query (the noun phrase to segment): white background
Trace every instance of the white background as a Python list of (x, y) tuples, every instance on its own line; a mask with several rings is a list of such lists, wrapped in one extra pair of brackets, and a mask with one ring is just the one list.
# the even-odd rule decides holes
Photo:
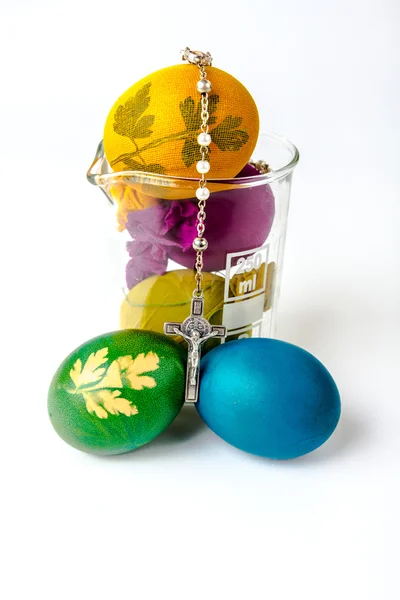
[[(151, 599), (398, 600), (400, 428), (399, 357), (399, 105), (400, 8), (397, 0), (202, 2), (175, 0), (152, 2), (0, 0), (1, 320), (1, 542), (3, 549), (0, 595), (5, 599)], [(180, 61), (179, 50), (186, 45), (212, 51), (216, 66), (231, 72), (247, 86), (258, 102), (263, 129), (280, 132), (298, 145), (302, 158), (295, 172), (281, 302), (280, 337), (305, 347), (325, 363), (337, 381), (343, 400), (343, 416), (335, 435), (317, 452), (292, 462), (272, 462), (245, 454), (224, 443), (202, 425), (195, 413), (185, 410), (168, 432), (149, 446), (131, 454), (105, 459), (82, 454), (62, 443), (49, 426), (46, 408), (47, 389), (52, 373), (67, 353), (86, 339), (113, 327), (108, 321), (109, 270), (106, 251), (114, 220), (102, 193), (84, 180), (111, 105), (128, 86), (148, 73)]]

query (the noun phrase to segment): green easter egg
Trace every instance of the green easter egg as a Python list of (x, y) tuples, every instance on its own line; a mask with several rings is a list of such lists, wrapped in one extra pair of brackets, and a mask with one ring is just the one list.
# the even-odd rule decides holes
[(48, 410), (53, 427), (62, 439), (75, 448), (92, 453), (106, 455), (125, 453), (148, 443), (160, 434), (175, 418), (181, 409), (184, 401), (185, 371), (185, 353), (182, 348), (166, 336), (148, 331), (124, 330), (101, 335), (85, 343), (71, 353), (62, 363), (53, 377), (48, 394)]

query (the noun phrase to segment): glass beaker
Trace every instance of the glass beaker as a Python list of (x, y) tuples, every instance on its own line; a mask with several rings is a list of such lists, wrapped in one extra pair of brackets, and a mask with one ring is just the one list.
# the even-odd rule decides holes
[[(209, 245), (204, 255), (204, 285), (205, 317), (213, 324), (223, 324), (227, 329), (227, 340), (248, 337), (273, 337), (276, 331), (278, 303), (293, 169), (299, 160), (298, 150), (291, 142), (275, 134), (268, 133), (260, 135), (254, 154), (255, 159), (234, 179), (207, 179), (207, 187), (212, 191), (206, 207), (205, 235)], [(121, 292), (119, 305), (114, 308), (121, 328), (148, 329), (162, 333), (165, 321), (183, 321), (190, 312), (192, 293), (195, 288), (194, 271), (195, 253), (191, 245), (196, 233), (197, 200), (195, 194), (199, 180), (135, 171), (113, 172), (106, 159), (101, 143), (87, 175), (89, 181), (103, 190), (116, 214), (116, 235), (119, 240), (120, 251), (115, 266), (115, 284)], [(218, 342), (210, 339), (204, 350), (206, 351)]]

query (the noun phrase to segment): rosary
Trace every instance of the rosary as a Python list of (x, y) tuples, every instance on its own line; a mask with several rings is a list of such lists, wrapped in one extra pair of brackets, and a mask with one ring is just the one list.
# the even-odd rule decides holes
[[(124, 267), (130, 302), (124, 296), (119, 329), (92, 338), (71, 352), (60, 365), (51, 382), (48, 397), (49, 417), (56, 432), (70, 445), (86, 452), (107, 455), (129, 452), (152, 441), (172, 424), (186, 402), (194, 405), (201, 419), (222, 439), (245, 452), (274, 459), (290, 459), (310, 452), (329, 439), (340, 417), (340, 396), (331, 375), (317, 359), (299, 347), (269, 337), (263, 326), (271, 317), (275, 291), (267, 286), (268, 274), (279, 268), (284, 224), (276, 216), (287, 212), (292, 171), (299, 157), (295, 146), (270, 133), (273, 143), (266, 161), (252, 159), (259, 137), (259, 117), (256, 103), (243, 84), (226, 71), (213, 67), (210, 53), (186, 49), (181, 52), (184, 64), (167, 67), (138, 80), (116, 100), (106, 119), (103, 138), (90, 171), (90, 180), (101, 188), (117, 211), (118, 231), (130, 233), (125, 247), (129, 260)], [(209, 225), (206, 236), (206, 205), (211, 193), (206, 180), (212, 152), (213, 200), (207, 207)], [(272, 150), (279, 141), (291, 158), (284, 159)], [(210, 350), (204, 347), (205, 341), (219, 337), (220, 343)], [(188, 353), (171, 335), (186, 343)]]
[(180, 335), (188, 342), (188, 356), (185, 391), (185, 401), (191, 403), (197, 402), (198, 398), (200, 370), (201, 345), (211, 337), (224, 339), (226, 335), (226, 328), (222, 326), (212, 326), (204, 317), (204, 294), (202, 287), (203, 253), (207, 250), (208, 242), (204, 237), (206, 214), (205, 210), (207, 201), (210, 196), (210, 191), (206, 186), (207, 182), (204, 175), (210, 171), (209, 152), (209, 146), (211, 142), (208, 125), (209, 116), (208, 107), (208, 100), (212, 87), (211, 83), (207, 78), (205, 67), (212, 65), (212, 58), (209, 52), (191, 51), (188, 47), (182, 53), (182, 59), (199, 67), (200, 78), (196, 86), (197, 90), (201, 95), (201, 132), (197, 137), (201, 158), (196, 164), (196, 169), (201, 176), (196, 194), (199, 211), (197, 215), (197, 236), (193, 241), (193, 248), (196, 252), (195, 273), (196, 286), (191, 304), (191, 315), (181, 323), (173, 322), (165, 322), (164, 331), (167, 335)]

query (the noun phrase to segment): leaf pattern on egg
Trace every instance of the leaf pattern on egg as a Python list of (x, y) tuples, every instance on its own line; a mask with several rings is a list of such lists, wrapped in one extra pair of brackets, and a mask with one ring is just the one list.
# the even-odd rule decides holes
[(91, 414), (101, 419), (106, 419), (110, 415), (118, 415), (122, 414), (128, 417), (138, 414), (138, 408), (129, 400), (122, 397), (120, 389), (127, 388), (138, 391), (156, 387), (156, 382), (154, 378), (145, 374), (159, 369), (159, 356), (150, 350), (147, 354), (141, 353), (134, 358), (130, 355), (118, 357), (108, 367), (108, 348), (106, 347), (91, 353), (84, 364), (78, 357), (69, 373), (74, 387), (67, 390), (70, 394), (81, 394), (85, 400), (86, 410)]

